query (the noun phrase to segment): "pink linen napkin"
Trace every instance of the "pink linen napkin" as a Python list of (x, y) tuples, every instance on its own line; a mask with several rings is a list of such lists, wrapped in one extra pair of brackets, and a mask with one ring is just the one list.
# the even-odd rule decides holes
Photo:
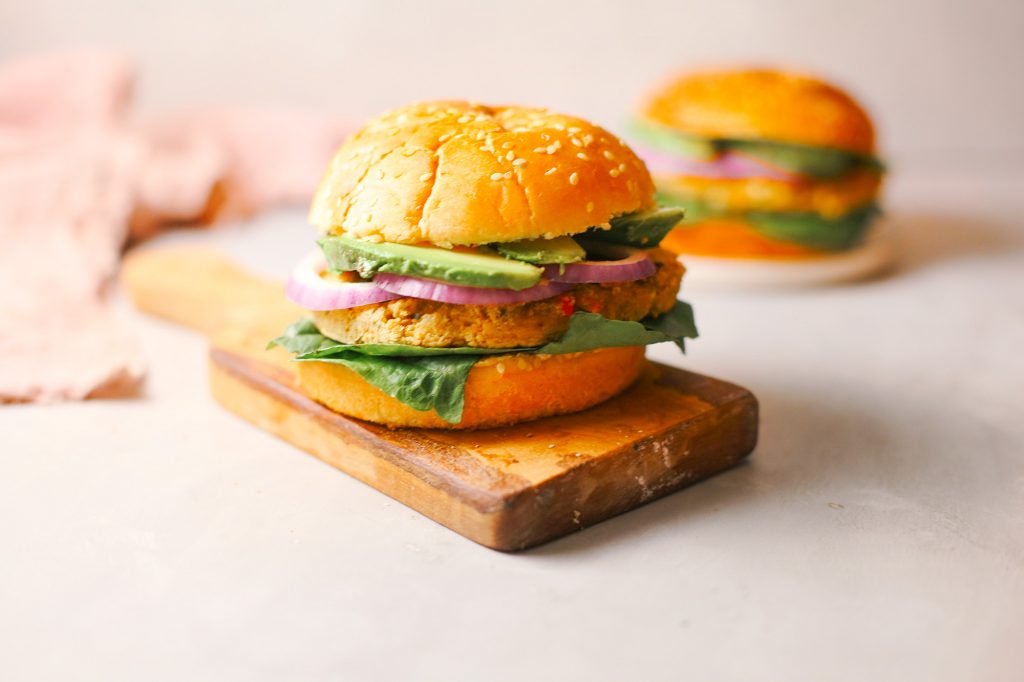
[(240, 218), (276, 205), (309, 201), (323, 168), (349, 128), (335, 117), (301, 111), (229, 109), (172, 113), (137, 121), (128, 115), (134, 72), (131, 62), (121, 55), (103, 52), (71, 52), (24, 58), (0, 66), (0, 402), (47, 401), (130, 394), (142, 379), (143, 367), (138, 346), (110, 309), (109, 292), (126, 240), (143, 238), (170, 226)]

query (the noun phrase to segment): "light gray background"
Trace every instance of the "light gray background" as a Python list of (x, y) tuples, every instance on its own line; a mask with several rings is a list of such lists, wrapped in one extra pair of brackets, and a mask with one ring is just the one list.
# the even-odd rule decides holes
[(1, 0), (0, 5), (0, 57), (57, 46), (98, 44), (118, 46), (138, 56), (142, 69), (140, 102), (151, 108), (223, 102), (284, 103), (333, 108), (360, 118), (414, 98), (460, 97), (550, 105), (615, 126), (650, 84), (678, 68), (695, 64), (744, 61), (807, 65), (848, 85), (879, 116), (884, 146), (896, 160), (957, 168), (966, 163), (1020, 161), (1024, 152), (1024, 88), (1022, 84), (1024, 4), (1013, 0), (942, 1), (938, 0), (715, 0), (518, 0), (514, 2), (346, 0), (285, 1), (273, 0)]
[[(848, 83), (879, 114), (885, 147), (896, 161), (887, 208), (905, 254), (895, 275), (866, 284), (813, 291), (739, 296), (690, 291), (703, 333), (686, 358), (659, 346), (653, 357), (748, 385), (763, 402), (762, 442), (748, 466), (528, 554), (505, 555), (483, 549), (216, 408), (205, 390), (203, 340), (158, 321), (135, 319), (151, 369), (143, 400), (0, 408), (0, 679), (9, 680), (823, 680), (1019, 680), (1024, 666), (1024, 364), (1024, 186), (1019, 3), (685, 2), (561, 3), (452, 3), (13, 2), (0, 2), (0, 55), (75, 42), (112, 41), (139, 54), (143, 69), (140, 97), (145, 108), (242, 101), (328, 106), (358, 116), (413, 97), (460, 96), (549, 104), (615, 125), (651, 78), (689, 62), (754, 57), (812, 64)], [(251, 266), (279, 276), (308, 245), (301, 211), (276, 213), (239, 228), (175, 237), (219, 243)]]

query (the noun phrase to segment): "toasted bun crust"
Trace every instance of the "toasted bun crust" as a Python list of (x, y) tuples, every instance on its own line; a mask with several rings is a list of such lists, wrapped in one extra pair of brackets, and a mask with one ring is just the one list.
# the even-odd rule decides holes
[(642, 106), (641, 115), (652, 121), (698, 136), (771, 140), (837, 148), (867, 154), (874, 153), (875, 135), (872, 121), (856, 100), (835, 86), (812, 77), (795, 73), (765, 69), (705, 71), (679, 76), (662, 87)]
[(654, 185), (643, 162), (614, 135), (584, 120), (536, 108), (487, 106), (462, 102), (430, 102), (407, 105), (372, 120), (337, 151), (310, 206), (310, 221), (322, 231), (399, 243), (429, 242), (443, 246), (468, 245), (579, 233), (592, 226), (605, 224), (616, 215), (653, 207)]
[(576, 412), (606, 400), (621, 392), (638, 378), (645, 364), (643, 347), (622, 347), (555, 356), (509, 355), (487, 358), (477, 363), (470, 372), (465, 389), (465, 407), (462, 421), (456, 425), (445, 422), (434, 411), (418, 411), (381, 392), (344, 366), (319, 362), (296, 362), (300, 384), (307, 395), (334, 411), (357, 418), (393, 427), (409, 427), (459, 429), (485, 428), (511, 424), (553, 415)]
[(681, 255), (760, 259), (765, 258), (796, 258), (819, 255), (823, 252), (801, 244), (769, 238), (759, 233), (744, 220), (737, 218), (723, 218), (706, 220), (691, 224), (685, 228), (677, 228), (671, 231), (662, 242), (662, 247)]

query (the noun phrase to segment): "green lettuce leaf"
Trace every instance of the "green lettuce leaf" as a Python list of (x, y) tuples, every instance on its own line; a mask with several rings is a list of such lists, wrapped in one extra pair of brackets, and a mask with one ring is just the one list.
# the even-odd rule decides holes
[(880, 212), (876, 205), (869, 204), (853, 210), (835, 219), (829, 219), (813, 212), (751, 212), (746, 215), (747, 220), (760, 232), (770, 238), (794, 242), (826, 251), (836, 251), (848, 249), (858, 244), (862, 239), (870, 223)]
[(694, 225), (703, 220), (721, 217), (733, 217), (746, 220), (752, 228), (769, 238), (793, 242), (824, 251), (839, 251), (848, 249), (860, 243), (871, 223), (882, 212), (875, 203), (864, 204), (837, 218), (827, 218), (815, 212), (807, 211), (763, 211), (731, 212), (719, 210), (696, 199), (680, 197), (664, 192), (659, 192), (658, 200), (667, 204), (675, 205), (685, 209), (688, 220), (683, 226)]
[(655, 318), (646, 318), (643, 322), (644, 326), (650, 331), (663, 334), (667, 340), (672, 340), (685, 354), (685, 339), (694, 339), (699, 337), (696, 325), (692, 306), (685, 302), (677, 300), (674, 306), (667, 313)]
[(298, 361), (313, 361), (340, 364), (357, 373), (366, 381), (388, 395), (417, 410), (435, 410), (440, 417), (450, 423), (460, 423), (463, 413), (465, 384), (469, 373), (480, 357), (471, 355), (458, 355), (426, 357), (390, 357), (367, 355), (354, 351), (341, 351), (331, 356), (311, 359), (297, 358)]
[(600, 348), (645, 345), (673, 341), (685, 352), (684, 339), (698, 337), (691, 306), (684, 302), (678, 301), (668, 313), (656, 318), (646, 318), (638, 322), (607, 319), (597, 313), (577, 312), (572, 315), (568, 330), (560, 339), (537, 348), (535, 352), (542, 354), (562, 354), (586, 351)]
[(280, 346), (296, 354), (295, 360), (329, 362), (343, 365), (386, 394), (418, 410), (435, 410), (441, 418), (451, 423), (461, 422), (466, 379), (473, 366), (486, 355), (518, 353), (563, 354), (612, 347), (643, 345), (672, 341), (685, 351), (684, 339), (697, 337), (691, 306), (678, 300), (674, 307), (665, 315), (636, 322), (609, 320), (596, 313), (577, 312), (572, 315), (567, 332), (557, 341), (531, 348), (484, 349), (467, 347), (453, 348), (427, 348), (397, 344), (344, 344), (324, 336), (310, 319), (301, 320), (289, 326), (283, 335), (269, 343), (267, 347)]

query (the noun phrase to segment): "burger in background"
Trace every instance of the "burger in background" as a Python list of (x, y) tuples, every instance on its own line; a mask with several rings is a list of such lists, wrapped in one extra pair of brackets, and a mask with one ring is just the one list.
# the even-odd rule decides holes
[(660, 203), (686, 209), (686, 223), (671, 232), (662, 246), (684, 256), (698, 278), (704, 265), (715, 278), (806, 284), (864, 276), (885, 263), (888, 251), (872, 241), (870, 228), (879, 213), (878, 199), (885, 169), (876, 154), (874, 125), (865, 110), (849, 95), (833, 85), (805, 75), (767, 69), (702, 71), (678, 77), (656, 91), (641, 107), (630, 128), (635, 147), (654, 175)]

